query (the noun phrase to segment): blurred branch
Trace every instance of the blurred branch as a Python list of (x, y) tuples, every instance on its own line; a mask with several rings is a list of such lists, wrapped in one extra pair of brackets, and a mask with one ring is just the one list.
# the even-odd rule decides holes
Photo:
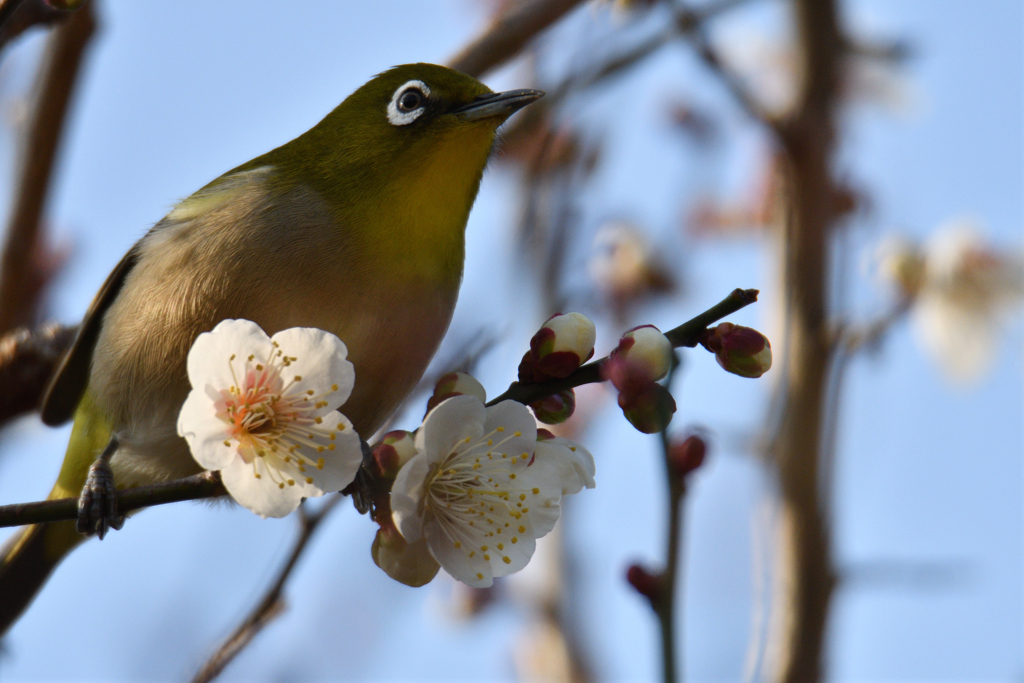
[(695, 8), (673, 5), (674, 15), (673, 24), (668, 28), (632, 46), (613, 55), (597, 65), (584, 68), (569, 76), (549, 92), (544, 102), (551, 107), (570, 93), (581, 90), (622, 74), (630, 68), (681, 36), (692, 36), (702, 32), (704, 24), (711, 19), (749, 0), (720, 0), (716, 2), (710, 2)]
[(831, 169), (841, 53), (839, 21), (835, 0), (794, 0), (802, 78), (796, 108), (775, 126), (785, 154), (788, 205), (783, 254), (784, 308), (782, 317), (786, 325), (783, 350), (785, 373), (779, 389), (784, 392), (781, 416), (767, 448), (778, 470), (781, 504), (775, 585), (774, 618), (770, 626), (768, 651), (773, 655), (769, 679), (794, 683), (819, 680), (822, 675), (822, 656), (830, 601), (836, 578), (831, 562), (830, 534), (824, 515), (820, 479), (826, 386), (833, 348), (828, 327), (829, 276), (829, 234), (834, 221), (834, 184)]
[[(773, 114), (764, 108), (752, 91), (748, 89), (738, 74), (734, 73), (724, 62), (706, 35), (704, 21), (710, 16), (707, 9), (695, 10), (682, 7), (676, 9), (675, 20), (678, 31), (690, 39), (698, 55), (709, 69), (715, 73), (745, 111), (751, 116), (773, 129), (777, 127), (778, 123)], [(713, 6), (720, 12), (740, 4), (744, 0), (724, 0)]]
[(37, 409), (49, 379), (57, 364), (75, 336), (77, 328), (50, 324), (31, 332), (25, 328), (21, 328), (0, 337), (0, 426), (10, 420)]
[[(60, 9), (42, 0), (0, 0), (0, 51), (4, 48), (9, 42), (31, 27), (48, 25), (67, 19), (73, 9)], [(63, 4), (75, 5), (74, 1)]]
[[(142, 507), (226, 495), (218, 472), (204, 472), (197, 475), (157, 485), (127, 489), (118, 492), (117, 510), (127, 513)], [(699, 336), (712, 322), (741, 309), (757, 300), (757, 290), (736, 289), (721, 302), (698, 316), (665, 334), (676, 347), (683, 346), (693, 347), (697, 345)], [(77, 519), (77, 498), (62, 499), (0, 506), (0, 527)], [(487, 404), (492, 405), (503, 400), (510, 399), (526, 404), (556, 393), (564, 389), (602, 381), (600, 370), (602, 359), (583, 366), (567, 378), (526, 385), (514, 382), (505, 393)]]
[[(50, 37), (39, 73), (39, 80), (30, 111), (14, 195), (15, 199), (0, 258), (0, 333), (33, 322), (40, 297), (49, 275), (44, 263), (44, 244), (40, 233), (42, 216), (49, 192), (58, 148), (85, 51), (96, 26), (92, 2), (71, 14), (66, 22), (54, 30)], [(33, 1), (25, 7), (41, 4)]]
[(513, 4), (496, 18), (482, 34), (449, 60), (448, 66), (472, 76), (478, 77), (516, 56), (531, 39), (580, 4), (583, 0), (523, 0)]
[(306, 511), (308, 503), (303, 503), (299, 510), (299, 532), (289, 556), (273, 583), (248, 616), (237, 627), (200, 669), (192, 679), (193, 683), (208, 683), (220, 675), (227, 666), (262, 630), (269, 623), (284, 612), (286, 605), (282, 593), (299, 559), (308, 546), (309, 541), (323, 520), (338, 504), (344, 498), (340, 495), (335, 495), (312, 513)]

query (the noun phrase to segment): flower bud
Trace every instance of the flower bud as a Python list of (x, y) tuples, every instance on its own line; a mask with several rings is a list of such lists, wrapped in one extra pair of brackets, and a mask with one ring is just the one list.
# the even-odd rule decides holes
[(644, 433), (651, 434), (660, 432), (668, 426), (676, 409), (675, 401), (668, 390), (664, 387), (651, 381), (646, 387), (637, 392), (620, 392), (618, 402), (626, 418), (635, 428)]
[(574, 390), (570, 388), (530, 404), (530, 407), (539, 421), (546, 424), (559, 424), (566, 421), (573, 414), (576, 404)]
[(658, 599), (663, 586), (664, 580), (662, 575), (653, 573), (641, 565), (634, 563), (628, 569), (626, 575), (626, 579), (631, 586), (641, 595), (645, 597), (653, 605)]
[(373, 447), (373, 457), (380, 477), (388, 479), (394, 479), (401, 468), (407, 462), (416, 454), (415, 439), (413, 434), (407, 431), (395, 430), (384, 435), (378, 443)]
[(702, 344), (716, 355), (716, 359), (720, 366), (730, 373), (749, 378), (758, 378), (770, 369), (772, 364), (772, 354), (769, 340), (757, 330), (725, 322), (707, 331)]
[(424, 536), (413, 543), (408, 543), (393, 524), (388, 522), (381, 525), (372, 544), (371, 551), (374, 562), (393, 579), (408, 586), (417, 587), (424, 585), (432, 580), (439, 570), (440, 566), (430, 553)]
[(672, 363), (672, 344), (654, 325), (644, 325), (631, 330), (622, 336), (618, 344), (602, 367), (602, 375), (621, 391), (629, 393), (636, 393), (649, 383), (662, 379), (668, 374)]
[(453, 372), (445, 375), (438, 380), (433, 394), (427, 404), (427, 413), (446, 399), (460, 395), (468, 395), (479, 398), (481, 402), (486, 402), (486, 393), (484, 387), (471, 375), (461, 372)]
[(681, 441), (673, 442), (669, 448), (668, 458), (673, 471), (679, 477), (684, 478), (703, 464), (706, 454), (706, 442), (699, 436), (694, 434)]
[(596, 330), (592, 321), (582, 314), (573, 312), (565, 314), (557, 314), (548, 319), (530, 341), (530, 351), (525, 354), (519, 368), (519, 378), (521, 382), (528, 383), (543, 381), (547, 379), (566, 377), (593, 356), (596, 337)]

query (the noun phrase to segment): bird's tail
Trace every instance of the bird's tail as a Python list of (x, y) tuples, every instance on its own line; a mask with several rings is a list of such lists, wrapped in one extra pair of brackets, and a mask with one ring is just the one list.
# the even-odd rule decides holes
[[(62, 521), (27, 526), (16, 531), (0, 549), (0, 635), (5, 634), (30, 604), (60, 561), (86, 538), (77, 532), (75, 521)], [(91, 464), (110, 439), (110, 430), (105, 419), (94, 407), (88, 392), (78, 406), (67, 452), (56, 484), (49, 495), (48, 500), (77, 497), (82, 489)]]
[[(0, 635), (5, 634), (30, 604), (44, 584), (52, 571), (67, 554), (86, 538), (76, 531), (74, 520), (31, 525), (18, 529), (0, 549)], [(58, 496), (56, 487), (50, 498), (65, 497), (63, 490)]]

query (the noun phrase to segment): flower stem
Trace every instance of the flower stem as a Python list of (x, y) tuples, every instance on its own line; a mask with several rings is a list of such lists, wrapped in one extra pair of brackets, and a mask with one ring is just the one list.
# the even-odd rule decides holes
[[(668, 512), (669, 520), (666, 539), (666, 564), (661, 578), (660, 587), (653, 602), (653, 607), (660, 624), (662, 659), (662, 678), (665, 683), (675, 683), (681, 680), (682, 647), (677, 651), (676, 609), (679, 604), (676, 597), (683, 528), (683, 502), (686, 492), (686, 480), (674, 467), (670, 454), (670, 439), (666, 428), (659, 433), (661, 442), (668, 492)], [(679, 363), (678, 356), (673, 356), (673, 363), (665, 385), (670, 387)]]

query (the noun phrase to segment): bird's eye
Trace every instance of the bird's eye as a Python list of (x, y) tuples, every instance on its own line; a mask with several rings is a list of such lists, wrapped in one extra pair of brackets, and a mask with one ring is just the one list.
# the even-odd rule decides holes
[(398, 100), (398, 109), (402, 112), (409, 112), (420, 107), (422, 100), (422, 93), (416, 88), (410, 88), (402, 93)]
[(388, 120), (392, 125), (401, 126), (411, 123), (423, 114), (426, 102), (430, 94), (430, 88), (420, 80), (413, 80), (405, 83), (396, 90), (393, 95), (387, 109)]

